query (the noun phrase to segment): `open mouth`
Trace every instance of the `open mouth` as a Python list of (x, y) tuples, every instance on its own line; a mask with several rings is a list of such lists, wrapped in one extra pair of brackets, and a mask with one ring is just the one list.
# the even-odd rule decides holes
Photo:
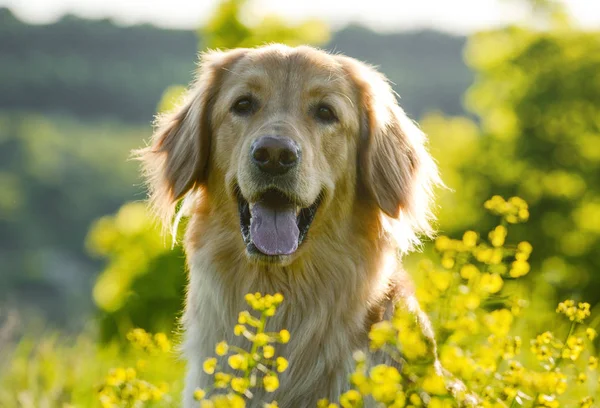
[(256, 202), (250, 203), (244, 199), (238, 188), (237, 197), (241, 231), (247, 250), (251, 254), (260, 254), (270, 256), (283, 256), (293, 254), (303, 242), (306, 237), (311, 224), (315, 216), (321, 200), (320, 196), (310, 207), (302, 208), (279, 190), (271, 189), (262, 194)]

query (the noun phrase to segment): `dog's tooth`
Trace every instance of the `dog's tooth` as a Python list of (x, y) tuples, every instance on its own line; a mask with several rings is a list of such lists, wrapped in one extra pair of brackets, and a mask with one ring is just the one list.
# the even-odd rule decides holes
[(296, 216), (298, 216), (301, 210), (301, 207), (297, 206), (296, 212)]

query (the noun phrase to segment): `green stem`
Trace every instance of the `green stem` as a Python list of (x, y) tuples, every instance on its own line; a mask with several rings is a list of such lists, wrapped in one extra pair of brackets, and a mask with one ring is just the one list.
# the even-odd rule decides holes
[[(256, 363), (254, 360), (254, 356), (258, 350), (258, 345), (255, 339), (252, 345), (250, 353), (250, 359), (248, 363), (248, 368), (245, 373), (244, 378), (247, 380), (249, 380), (251, 373), (254, 368)], [(257, 328), (256, 335), (263, 334), (266, 322), (266, 315), (262, 312), (259, 324)]]

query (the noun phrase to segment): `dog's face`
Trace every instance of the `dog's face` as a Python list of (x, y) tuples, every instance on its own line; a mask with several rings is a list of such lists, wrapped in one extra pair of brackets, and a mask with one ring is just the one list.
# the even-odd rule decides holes
[(212, 165), (223, 173), (230, 197), (235, 197), (238, 201), (242, 236), (249, 255), (271, 261), (280, 261), (296, 252), (307, 236), (317, 214), (328, 205), (328, 201), (334, 194), (339, 180), (350, 172), (355, 172), (356, 146), (359, 124), (356, 94), (342, 67), (335, 59), (315, 51), (291, 53), (287, 50), (271, 50), (251, 53), (231, 67), (229, 75), (223, 79), (221, 91), (215, 102), (212, 114), (214, 124)]
[(403, 216), (413, 232), (427, 229), (430, 186), (436, 175), (435, 166), (423, 145), (423, 136), (402, 112), (383, 77), (362, 63), (346, 57), (332, 55), (307, 47), (268, 46), (261, 48), (212, 53), (205, 56), (196, 83), (192, 86), (182, 107), (170, 116), (163, 118), (155, 134), (152, 146), (140, 152), (150, 178), (153, 197), (163, 211), (169, 214), (177, 200), (190, 190), (204, 187), (215, 199), (215, 205), (237, 208), (240, 232), (248, 257), (263, 262), (286, 264), (292, 261), (307, 238), (318, 239), (311, 235), (311, 228), (329, 219), (349, 217), (358, 200), (371, 202), (392, 220)]

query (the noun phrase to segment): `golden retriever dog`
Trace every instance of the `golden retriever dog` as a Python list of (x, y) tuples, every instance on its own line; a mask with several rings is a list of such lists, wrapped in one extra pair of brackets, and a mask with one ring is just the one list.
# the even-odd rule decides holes
[[(368, 332), (372, 324), (388, 316), (398, 298), (418, 311), (409, 280), (401, 268), (400, 257), (418, 243), (418, 236), (430, 233), (432, 188), (438, 181), (437, 167), (426, 149), (426, 137), (401, 109), (385, 77), (371, 67), (343, 55), (334, 55), (306, 46), (294, 48), (275, 44), (253, 49), (208, 52), (202, 55), (198, 73), (181, 106), (159, 120), (150, 145), (138, 151), (148, 181), (151, 201), (162, 218), (171, 222), (180, 199), (189, 217), (184, 242), (190, 274), (183, 323), (184, 333), (183, 352), (188, 363), (183, 406), (194, 407), (193, 390), (211, 386), (212, 378), (201, 371), (204, 359), (214, 356), (215, 345), (224, 339), (231, 345), (245, 346), (245, 340), (232, 334), (239, 312), (246, 309), (245, 293), (282, 293), (286, 299), (270, 322), (269, 330), (289, 329), (291, 340), (276, 351), (289, 360), (289, 369), (280, 376), (280, 388), (272, 394), (258, 391), (248, 405), (260, 407), (263, 401), (277, 400), (280, 407), (314, 407), (320, 397), (335, 401), (347, 389), (353, 351), (368, 348)], [(425, 314), (419, 314), (428, 335), (432, 336)]]

